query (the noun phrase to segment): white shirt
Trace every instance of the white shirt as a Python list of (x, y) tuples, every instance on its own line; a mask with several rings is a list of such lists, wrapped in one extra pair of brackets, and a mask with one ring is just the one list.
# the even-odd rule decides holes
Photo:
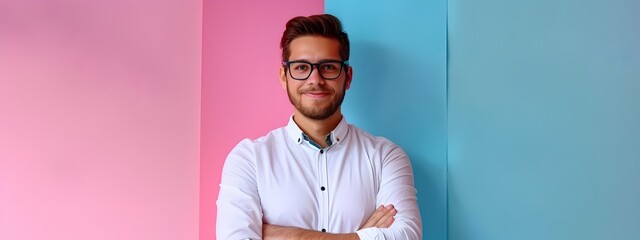
[[(254, 141), (246, 139), (240, 142), (229, 154), (224, 164), (217, 205), (217, 240), (262, 239), (262, 223), (336, 233), (357, 233), (361, 239), (421, 239), (422, 229), (410, 161), (402, 149), (387, 139), (373, 136), (354, 126), (347, 123), (344, 117), (328, 137), (332, 145), (323, 149), (306, 140), (301, 130), (291, 117), (287, 126), (273, 130), (268, 134)], [(389, 228), (375, 228), (359, 229), (379, 206), (393, 204), (397, 211), (393, 225)]]

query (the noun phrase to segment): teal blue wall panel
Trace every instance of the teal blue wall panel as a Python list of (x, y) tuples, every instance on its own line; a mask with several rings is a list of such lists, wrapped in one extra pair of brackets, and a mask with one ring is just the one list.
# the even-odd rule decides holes
[(377, 135), (385, 136), (402, 147), (410, 156), (414, 169), (416, 185), (423, 223), (423, 239), (443, 240), (447, 239), (446, 160), (447, 149), (446, 76), (446, 0), (410, 1), (354, 1), (326, 0), (325, 11), (341, 18), (352, 43), (351, 62), (354, 69), (354, 78), (351, 89), (347, 93), (343, 108), (347, 120)]
[(487, 239), (491, 240), (618, 239), (638, 239), (640, 235), (640, 75), (640, 2), (620, 0), (602, 1), (538, 0), (519, 1), (501, 0), (474, 1), (470, 0), (449, 0), (449, 159), (449, 240)]

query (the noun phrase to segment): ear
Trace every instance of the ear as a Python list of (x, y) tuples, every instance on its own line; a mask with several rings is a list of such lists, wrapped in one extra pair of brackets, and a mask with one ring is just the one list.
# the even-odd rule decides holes
[(352, 78), (353, 70), (351, 66), (348, 66), (347, 70), (346, 68), (345, 86), (345, 90), (348, 90), (350, 87), (351, 81), (352, 83)]
[(281, 66), (279, 72), (279, 76), (281, 85), (284, 90), (286, 90), (287, 89), (286, 84), (287, 79), (286, 74), (285, 67), (283, 66)]

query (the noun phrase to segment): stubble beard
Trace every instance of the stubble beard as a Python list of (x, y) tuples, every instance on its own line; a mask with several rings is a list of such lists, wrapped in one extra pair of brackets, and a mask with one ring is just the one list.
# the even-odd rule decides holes
[[(294, 95), (290, 91), (288, 83), (287, 85), (287, 91), (288, 97), (292, 105), (304, 116), (310, 119), (317, 120), (324, 120), (328, 118), (334, 114), (340, 107), (344, 99), (346, 90), (346, 80), (345, 82), (342, 91), (329, 105), (323, 108), (314, 103), (313, 106), (305, 107), (302, 103), (302, 98), (296, 99)], [(310, 89), (311, 90), (325, 90), (320, 88)], [(301, 91), (297, 93), (298, 95), (304, 91)]]

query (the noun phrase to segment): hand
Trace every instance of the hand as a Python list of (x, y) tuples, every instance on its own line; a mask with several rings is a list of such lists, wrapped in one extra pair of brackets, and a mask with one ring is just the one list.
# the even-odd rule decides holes
[(359, 229), (371, 228), (369, 227), (383, 228), (387, 228), (391, 226), (395, 219), (394, 216), (398, 213), (394, 206), (391, 204), (386, 206), (386, 207), (382, 205), (378, 207), (364, 225)]

